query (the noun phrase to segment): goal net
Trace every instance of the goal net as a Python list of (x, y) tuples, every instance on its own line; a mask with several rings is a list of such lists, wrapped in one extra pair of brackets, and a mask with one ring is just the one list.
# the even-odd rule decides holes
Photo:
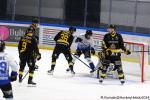
[(146, 53), (148, 52), (145, 52), (145, 44), (141, 43), (133, 42), (125, 42), (125, 47), (131, 51), (131, 54), (129, 55), (122, 54), (123, 66), (123, 68), (126, 78), (139, 81), (141, 80), (141, 82), (144, 82), (145, 78), (145, 71), (146, 61), (145, 57), (146, 59)]

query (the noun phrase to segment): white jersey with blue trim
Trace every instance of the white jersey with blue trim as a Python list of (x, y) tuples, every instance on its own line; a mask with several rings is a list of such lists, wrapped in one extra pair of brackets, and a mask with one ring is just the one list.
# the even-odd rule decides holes
[(17, 65), (18, 66), (16, 62), (13, 57), (5, 53), (1, 52), (0, 55), (0, 85), (9, 83), (10, 82), (9, 75), (9, 65), (11, 68), (11, 70), (17, 72), (17, 67), (18, 69)]
[(93, 40), (91, 36), (90, 39), (88, 39), (84, 36), (86, 35), (82, 35), (78, 37), (82, 39), (82, 40), (83, 41), (79, 42), (77, 48), (82, 49), (91, 49), (89, 48), (93, 47)]

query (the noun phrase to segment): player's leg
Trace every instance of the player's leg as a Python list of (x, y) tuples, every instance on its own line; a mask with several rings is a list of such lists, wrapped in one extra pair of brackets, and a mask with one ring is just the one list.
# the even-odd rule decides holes
[[(77, 49), (72, 59), (73, 66), (74, 66), (76, 59), (79, 58), (82, 53), (81, 51)], [(70, 71), (70, 68), (69, 68), (65, 71)]]
[(109, 66), (110, 65), (104, 64), (103, 65), (103, 66), (101, 70), (101, 73), (99, 81), (101, 84), (106, 76), (107, 70), (107, 69)]
[(65, 57), (68, 62), (69, 68), (72, 74), (75, 74), (73, 67), (74, 63), (72, 62), (73, 58), (72, 58), (70, 50), (65, 50), (67, 51), (64, 51), (63, 55), (64, 53)]
[(13, 100), (13, 96), (12, 87), (11, 83), (8, 84), (0, 86), (3, 94), (3, 97), (7, 99), (5, 100)]
[(123, 70), (122, 66), (121, 57), (120, 56), (116, 56), (115, 67), (117, 70), (118, 74), (118, 78), (119, 78), (121, 83), (124, 84), (125, 82), (124, 77), (125, 79)]
[(48, 72), (51, 76), (52, 75), (54, 71), (54, 69), (56, 65), (56, 61), (58, 58), (61, 52), (61, 48), (58, 47), (60, 46), (56, 46), (54, 49), (52, 56), (51, 67), (50, 71), (49, 69)]
[(91, 59), (91, 55), (90, 51), (85, 51), (84, 54), (85, 58), (89, 64), (89, 65), (91, 69), (90, 73), (93, 73), (95, 70), (95, 66), (92, 60)]
[(100, 77), (99, 82), (102, 83), (107, 74), (107, 70), (109, 66), (110, 63), (113, 63), (113, 57), (111, 56), (106, 56), (105, 58), (101, 59), (102, 65), (101, 69), (101, 73)]
[(103, 62), (100, 58), (96, 66), (97, 73), (96, 77), (97, 75), (97, 78), (100, 78), (100, 74), (103, 69)]
[(26, 59), (27, 61), (26, 57), (20, 56), (20, 62), (19, 75), (19, 82), (21, 83), (22, 82), (22, 78), (25, 66), (26, 66)]
[(98, 56), (99, 60), (96, 66), (97, 72), (97, 78), (100, 78), (100, 74), (102, 70), (103, 66), (103, 62), (106, 60), (105, 56), (105, 52), (101, 51), (99, 53), (98, 51)]
[(35, 65), (35, 69), (38, 70), (39, 68), (40, 67), (36, 64), (37, 60), (37, 54), (35, 52), (34, 54)]
[(35, 61), (34, 57), (30, 56), (28, 61), (27, 62), (27, 63), (29, 67), (29, 73), (28, 84), (36, 85), (37, 84), (32, 81), (33, 79), (33, 77), (35, 69)]

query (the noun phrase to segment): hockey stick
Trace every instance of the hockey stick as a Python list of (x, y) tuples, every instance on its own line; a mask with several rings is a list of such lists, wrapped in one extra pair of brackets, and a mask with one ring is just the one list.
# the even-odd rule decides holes
[(86, 66), (90, 68), (90, 66), (84, 62), (78, 57), (71, 53), (74, 57), (84, 64)]
[(22, 81), (25, 79), (29, 72), (29, 69), (24, 76), (23, 75)]

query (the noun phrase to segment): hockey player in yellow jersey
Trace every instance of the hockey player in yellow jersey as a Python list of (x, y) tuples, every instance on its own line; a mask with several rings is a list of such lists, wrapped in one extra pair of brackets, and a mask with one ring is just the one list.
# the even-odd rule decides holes
[(72, 27), (71, 28), (70, 26), (69, 31), (61, 31), (55, 36), (54, 40), (56, 41), (56, 45), (53, 52), (52, 57), (51, 68), (52, 69), (48, 70), (48, 73), (52, 75), (56, 64), (56, 61), (60, 54), (63, 53), (65, 57), (68, 62), (69, 66), (70, 69), (72, 74), (76, 74), (75, 73), (73, 69), (73, 66), (71, 53), (70, 48), (74, 38), (73, 35), (73, 34), (76, 30), (76, 28)]
[[(110, 61), (110, 63), (114, 64), (114, 69), (112, 70), (117, 70), (118, 74), (118, 76), (122, 84), (124, 84), (125, 80), (124, 79), (124, 75), (122, 67), (121, 56), (121, 50), (122, 50), (128, 55), (132, 53), (127, 49), (126, 48), (124, 45), (124, 42), (121, 34), (120, 34), (115, 31), (116, 29), (117, 28), (113, 25), (110, 25), (108, 29), (108, 33), (104, 35), (104, 37), (102, 43), (102, 48), (105, 53), (105, 59)], [(102, 69), (101, 77), (99, 81), (101, 83), (102, 83), (104, 78), (105, 78), (106, 74), (109, 64), (105, 65), (104, 65)]]

